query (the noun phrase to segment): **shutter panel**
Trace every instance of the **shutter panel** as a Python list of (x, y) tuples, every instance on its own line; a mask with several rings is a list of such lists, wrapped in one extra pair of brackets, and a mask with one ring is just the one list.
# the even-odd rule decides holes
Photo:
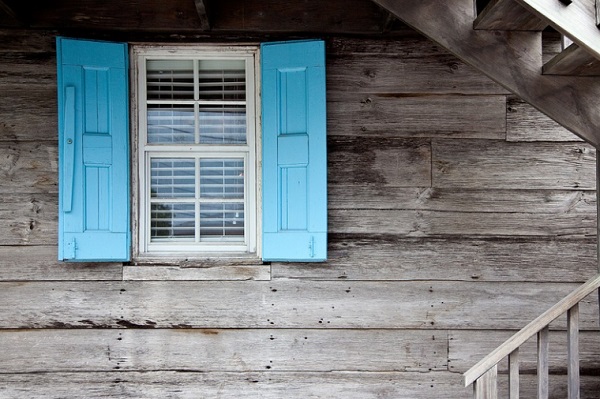
[(262, 80), (263, 176), (263, 259), (269, 261), (325, 261), (327, 254), (327, 207), (325, 65), (324, 42), (315, 40), (263, 44), (261, 48)]
[(129, 188), (128, 85), (127, 44), (110, 43), (69, 39), (58, 37), (57, 42), (59, 145), (59, 260), (78, 261), (125, 261), (130, 259)]

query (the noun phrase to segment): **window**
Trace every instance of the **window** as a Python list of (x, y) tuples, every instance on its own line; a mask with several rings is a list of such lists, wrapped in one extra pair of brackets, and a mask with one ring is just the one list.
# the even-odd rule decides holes
[(155, 47), (141, 46), (134, 48), (137, 77), (136, 88), (138, 128), (137, 142), (139, 214), (139, 235), (138, 244), (140, 256), (178, 256), (191, 257), (218, 253), (228, 255), (256, 253), (257, 243), (257, 149), (256, 130), (255, 71), (256, 47), (229, 47), (222, 49), (215, 47)]
[[(177, 260), (191, 257), (224, 256), (259, 256), (266, 261), (324, 261), (327, 253), (327, 189), (325, 89), (325, 45), (319, 40), (266, 43), (257, 46), (134, 46), (131, 70), (128, 44), (72, 39), (57, 37), (57, 58), (59, 194), (58, 260), (110, 262), (159, 257)], [(129, 109), (134, 109), (132, 129), (129, 122)], [(136, 77), (130, 82), (130, 70)]]

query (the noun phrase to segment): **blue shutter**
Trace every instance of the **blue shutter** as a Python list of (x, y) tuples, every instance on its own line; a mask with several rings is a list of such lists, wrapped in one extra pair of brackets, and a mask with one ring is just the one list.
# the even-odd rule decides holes
[(128, 78), (127, 44), (66, 39), (59, 37), (57, 43), (59, 146), (59, 219), (58, 260), (81, 261), (125, 261), (130, 259), (129, 195)]
[(262, 44), (261, 49), (262, 83), (263, 205), (263, 259), (269, 261), (325, 261), (327, 256), (327, 207), (325, 60), (324, 41), (316, 40)]

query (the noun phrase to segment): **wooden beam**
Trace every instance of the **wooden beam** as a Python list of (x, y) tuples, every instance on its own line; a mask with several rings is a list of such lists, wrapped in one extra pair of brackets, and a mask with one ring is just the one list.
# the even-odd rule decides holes
[(595, 12), (596, 22), (596, 26), (600, 28), (600, 0), (595, 0)]
[(600, 59), (600, 31), (597, 26), (596, 9), (594, 2), (590, 1), (584, 1), (572, 2), (570, 5), (566, 6), (560, 2), (544, 0), (516, 0), (516, 1), (539, 17), (546, 20), (552, 27), (563, 34), (568, 36), (581, 47), (588, 51), (597, 58)]
[(540, 32), (507, 32), (497, 31), (491, 32), (472, 29), (473, 13), (473, 0), (450, 0), (442, 2), (435, 0), (372, 0), (394, 14), (400, 19), (488, 76), (594, 146), (600, 147), (600, 114), (597, 110), (600, 102), (600, 80), (577, 77), (560, 77), (541, 75), (542, 64), (541, 37)]
[(0, 10), (9, 16), (16, 23), (20, 25), (22, 22), (17, 13), (12, 6), (8, 5), (5, 0), (0, 0)]
[(200, 25), (202, 30), (207, 31), (211, 29), (211, 25), (209, 15), (209, 6), (208, 4), (209, 0), (194, 0), (195, 5), (200, 21)]
[(541, 31), (549, 24), (542, 20), (521, 6), (513, 0), (492, 0), (477, 17), (473, 24), (474, 29), (499, 30), (526, 30)]
[(396, 20), (397, 20), (396, 16), (391, 13), (387, 12), (384, 12), (384, 20), (382, 24), (382, 33), (386, 33), (390, 32), (393, 25)]
[(590, 76), (600, 76), (600, 61), (585, 50), (573, 43), (543, 66), (543, 73), (550, 75), (567, 75)]

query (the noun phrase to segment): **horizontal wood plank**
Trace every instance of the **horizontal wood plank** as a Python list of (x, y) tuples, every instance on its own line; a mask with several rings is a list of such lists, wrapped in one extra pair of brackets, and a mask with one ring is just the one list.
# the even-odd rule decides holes
[[(22, 52), (6, 51), (0, 48), (0, 81), (5, 90), (13, 90), (24, 89), (39, 92), (32, 100), (42, 101), (35, 98), (42, 94), (42, 89), (46, 89), (56, 91), (56, 56), (53, 50), (46, 52), (30, 52), (28, 48), (24, 48)], [(18, 98), (19, 94), (23, 97), (28, 97), (28, 93), (11, 93), (6, 93), (12, 98)]]
[(49, 7), (38, 8), (29, 14), (29, 26), (33, 28), (50, 29), (66, 29), (101, 30), (156, 31), (173, 30), (177, 31), (194, 30), (200, 31), (201, 27), (193, 1), (172, 0), (168, 4), (155, 0), (148, 0), (143, 3), (116, 3), (111, 7), (102, 2), (98, 3), (92, 2), (62, 2)]
[[(244, 398), (261, 399), (293, 399), (342, 397), (349, 399), (385, 399), (400, 398), (423, 399), (446, 399), (467, 398), (473, 389), (461, 387), (460, 374), (442, 371), (424, 373), (404, 372), (269, 372), (230, 372), (130, 371), (113, 371), (109, 372), (58, 372), (1, 374), (0, 392), (8, 398), (51, 399), (62, 399), (76, 395), (90, 399), (127, 398), (162, 399), (168, 397), (194, 399), (200, 397), (227, 399), (239, 399), (242, 391)], [(594, 398), (600, 390), (600, 382), (596, 376), (581, 376), (582, 398)], [(550, 380), (550, 391), (555, 398), (567, 398), (567, 376), (553, 375)], [(535, 375), (521, 375), (522, 397), (535, 397)], [(507, 391), (505, 376), (499, 375), (499, 387), (502, 393)]]
[(0, 196), (0, 241), (0, 245), (49, 245), (56, 244), (57, 240), (57, 195), (41, 193), (39, 194), (15, 194), (5, 193)]
[(466, 396), (467, 390), (461, 385), (457, 374), (441, 371), (424, 373), (402, 372), (329, 372), (325, 373), (305, 372), (199, 372), (151, 371), (147, 372), (102, 372), (68, 373), (4, 374), (0, 377), (0, 393), (9, 397), (26, 397), (30, 399), (56, 399), (69, 397), (75, 394), (89, 399), (112, 398), (132, 398), (161, 399), (172, 397), (189, 399), (204, 398), (239, 399), (242, 394), (244, 398), (265, 399), (297, 399), (342, 397), (346, 399), (382, 399), (401, 398), (424, 399), (454, 399)]
[(399, 93), (462, 94), (480, 95), (485, 94), (509, 94), (505, 89), (422, 36), (412, 31), (399, 37), (374, 39), (333, 38), (327, 41), (327, 88), (332, 92), (343, 91), (357, 93)]
[(381, 187), (392, 186), (416, 187), (431, 186), (431, 147), (428, 139), (374, 138), (369, 139), (348, 137), (329, 137), (328, 142), (328, 183), (376, 184)]
[(583, 281), (597, 271), (595, 238), (583, 240), (529, 240), (512, 238), (503, 240), (459, 239), (400, 239), (396, 237), (372, 236), (359, 237), (332, 234), (329, 241), (329, 259), (325, 264), (272, 263), (272, 278), (277, 279), (344, 280), (417, 280), (484, 281), (533, 281), (544, 282)]
[(400, 94), (373, 94), (330, 92), (328, 96), (328, 135), (335, 135), (366, 137), (440, 137), (506, 139), (506, 96), (480, 96)]
[[(503, 331), (451, 331), (449, 335), (449, 370), (455, 372), (464, 372), (509, 338), (515, 332)], [(580, 335), (580, 366), (582, 375), (596, 375), (598, 368), (597, 360), (600, 355), (600, 343), (597, 338), (599, 332), (583, 331)], [(563, 331), (550, 331), (550, 340), (549, 363), (551, 373), (565, 374), (567, 370), (567, 333)], [(537, 351), (536, 338), (534, 337), (521, 346), (519, 351), (520, 363), (521, 373), (534, 372), (537, 366)], [(507, 361), (505, 360), (499, 364), (501, 372), (505, 373), (507, 369)], [(566, 315), (560, 319), (566, 319)]]
[(529, 141), (582, 141), (581, 139), (545, 115), (538, 111), (530, 105), (512, 95), (507, 101), (507, 140), (516, 142)]
[(83, 280), (122, 280), (122, 263), (101, 263), (61, 262), (57, 261), (57, 244), (46, 246), (23, 245), (19, 246), (0, 246), (0, 281), (5, 281), (68, 280), (72, 281)]
[(449, 212), (401, 210), (341, 209), (329, 211), (329, 231), (333, 233), (358, 234), (391, 234), (406, 237), (470, 236), (487, 237), (530, 236), (574, 238), (575, 237), (594, 237), (597, 233), (596, 229), (597, 223), (595, 214), (575, 213), (556, 214), (514, 213)]
[[(279, 280), (267, 282), (256, 281), (186, 282), (55, 282), (0, 282), (0, 328), (175, 328), (182, 327), (205, 328), (306, 328), (326, 329), (347, 328), (365, 329), (376, 328), (470, 329), (505, 328), (521, 328), (574, 289), (578, 284), (566, 283), (532, 283), (413, 281), (407, 282), (379, 281), (316, 281)], [(581, 326), (585, 329), (597, 329), (598, 312), (597, 297), (592, 297), (581, 304)]]
[(0, 43), (2, 43), (0, 51), (2, 53), (6, 53), (10, 52), (21, 53), (25, 50), (31, 53), (46, 53), (55, 51), (55, 32), (51, 31), (24, 29), (0, 29)]
[(331, 183), (328, 188), (328, 209), (389, 209), (422, 210), (453, 212), (543, 213), (547, 214), (558, 213), (594, 213), (596, 205), (595, 192), (574, 190), (478, 189), (467, 188), (463, 189), (420, 187), (402, 187), (404, 181), (387, 180), (385, 188), (375, 184), (362, 184), (358, 185), (338, 183)]
[(450, 140), (434, 139), (432, 143), (433, 171), (433, 187), (476, 188), (575, 189), (595, 189), (595, 150), (590, 145), (582, 143), (521, 143), (491, 142), (484, 140)]
[[(0, 154), (7, 150), (4, 146), (15, 141), (36, 141), (56, 142), (58, 136), (57, 119), (57, 103), (55, 86), (47, 89), (37, 87), (32, 89), (32, 85), (27, 84), (17, 88), (9, 88), (1, 86), (3, 94), (0, 98), (0, 108), (2, 112), (0, 116)], [(7, 166), (2, 166), (0, 171)]]
[(57, 146), (56, 142), (47, 141), (25, 142), (0, 141), (0, 194), (19, 193), (56, 193), (58, 176)]
[(220, 265), (201, 267), (182, 267), (170, 265), (166, 266), (155, 265), (149, 266), (141, 266), (139, 265), (123, 267), (123, 280), (158, 280), (162, 281), (169, 280), (185, 280), (189, 281), (204, 280), (270, 280), (270, 266), (258, 264), (256, 265)]
[(347, 33), (381, 33), (384, 28), (383, 11), (372, 3), (358, 0), (330, 1), (326, 3), (318, 1), (306, 1), (301, 3), (291, 2), (283, 2), (276, 0), (265, 0), (258, 2), (250, 2), (243, 0), (230, 0), (226, 2), (211, 2), (212, 17), (212, 31), (273, 32), (324, 32)]
[(12, 350), (6, 354), (0, 366), (0, 373), (63, 371), (168, 370), (191, 371), (323, 371), (445, 371), (447, 367), (447, 333), (415, 330), (276, 330), (262, 329), (258, 330), (174, 329), (109, 329), (105, 330), (48, 330), (0, 331), (0, 340)]

